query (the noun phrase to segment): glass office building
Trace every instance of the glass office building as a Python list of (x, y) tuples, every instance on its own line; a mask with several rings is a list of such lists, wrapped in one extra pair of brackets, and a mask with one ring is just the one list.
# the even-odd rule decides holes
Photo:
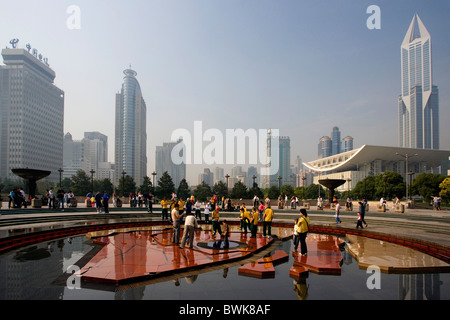
[(49, 66), (47, 59), (42, 57), (36, 50), (27, 45), (28, 49), (12, 48), (2, 49), (4, 65), (0, 66), (0, 178), (19, 179), (10, 170), (26, 168), (53, 172), (48, 178), (54, 181), (59, 181), (59, 169), (63, 167), (64, 112), (64, 92), (54, 85), (55, 73)]
[(432, 66), (431, 43), (430, 35), (418, 15), (415, 14), (401, 46), (401, 84), (402, 92), (399, 98), (399, 147), (426, 149), (439, 149), (439, 106), (438, 87), (433, 85), (432, 78)]
[(115, 184), (117, 185), (122, 176), (122, 172), (126, 172), (127, 175), (132, 177), (137, 186), (142, 185), (144, 176), (147, 176), (147, 145), (146, 122), (146, 105), (142, 95), (140, 86), (136, 78), (137, 73), (130, 69), (124, 71), (125, 76), (123, 82), (122, 88), (120, 93), (116, 94), (115, 138)]

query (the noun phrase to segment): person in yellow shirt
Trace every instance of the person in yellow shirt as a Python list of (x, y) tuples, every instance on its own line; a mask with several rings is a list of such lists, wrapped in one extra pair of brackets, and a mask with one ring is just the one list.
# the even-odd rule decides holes
[(217, 231), (222, 237), (222, 232), (220, 227), (219, 218), (219, 210), (220, 210), (219, 206), (216, 206), (215, 210), (213, 211), (212, 218), (213, 236), (214, 237)]
[(258, 226), (259, 218), (259, 213), (255, 206), (252, 208), (251, 219), (251, 238), (255, 238), (256, 236)]
[(184, 212), (185, 202), (181, 196), (179, 202), (178, 200), (180, 214), (183, 214)]
[(300, 247), (302, 257), (303, 256), (307, 254), (307, 252), (306, 237), (309, 230), (309, 223), (310, 221), (307, 214), (306, 209), (301, 208), (303, 209), (300, 209), (300, 218), (298, 219), (297, 226), (297, 230), (299, 237)]
[(161, 204), (162, 208), (162, 214), (161, 216), (162, 220), (167, 220), (168, 218), (168, 207), (169, 203), (165, 196), (160, 204)]
[[(264, 237), (269, 236), (271, 236), (271, 226), (274, 214), (273, 210), (271, 209), (270, 204), (266, 204), (263, 216), (263, 235)], [(266, 229), (267, 231), (267, 236), (266, 233)]]

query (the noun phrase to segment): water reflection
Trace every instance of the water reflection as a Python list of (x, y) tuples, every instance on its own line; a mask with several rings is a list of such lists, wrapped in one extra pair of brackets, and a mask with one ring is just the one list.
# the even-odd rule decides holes
[[(144, 285), (109, 291), (99, 287), (84, 287), (80, 290), (68, 290), (64, 283), (56, 281), (63, 275), (69, 266), (75, 263), (92, 251), (97, 245), (83, 237), (50, 242), (28, 247), (0, 256), (0, 300), (7, 300), (48, 299), (46, 300), (73, 299), (141, 300), (146, 299), (163, 300), (204, 299), (225, 299), (234, 300), (247, 299), (250, 295), (252, 299), (277, 300), (353, 299), (444, 300), (450, 299), (450, 275), (446, 273), (408, 274), (382, 274), (381, 283), (381, 290), (369, 290), (366, 285), (368, 275), (365, 270), (359, 268), (358, 264), (345, 248), (341, 248), (343, 260), (341, 276), (322, 275), (313, 273), (294, 279), (289, 276), (289, 271), (293, 264), (293, 259), (275, 266), (276, 272), (274, 279), (257, 279), (238, 275), (239, 264), (228, 266), (213, 270), (199, 270), (168, 279), (163, 279)], [(292, 254), (291, 241), (284, 241), (275, 250), (283, 250)], [(179, 257), (180, 261), (191, 258), (187, 254)], [(153, 243), (153, 239), (147, 239), (149, 243)]]

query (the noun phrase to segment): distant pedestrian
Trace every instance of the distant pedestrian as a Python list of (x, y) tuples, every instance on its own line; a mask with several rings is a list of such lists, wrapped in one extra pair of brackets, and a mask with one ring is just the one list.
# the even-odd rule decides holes
[[(263, 235), (264, 237), (269, 236), (270, 238), (271, 234), (271, 227), (274, 214), (274, 213), (270, 206), (270, 203), (267, 203), (265, 207), (264, 213), (263, 216)], [(267, 229), (267, 234), (266, 232)]]
[(335, 204), (336, 204), (335, 206), (335, 210), (336, 224), (340, 223), (342, 222), (339, 216), (340, 214), (340, 205), (338, 201), (336, 199)]
[(164, 197), (160, 204), (161, 204), (162, 210), (161, 219), (164, 220), (168, 220), (168, 207), (169, 203), (166, 197)]
[(97, 191), (96, 195), (95, 196), (95, 203), (97, 211), (97, 213), (102, 213), (102, 198), (103, 198), (100, 192), (101, 191)]
[(364, 201), (360, 201), (359, 204), (359, 212), (361, 219), (361, 223), (364, 223), (366, 228), (367, 228), (367, 224), (365, 220), (365, 213), (366, 203), (367, 203), (365, 199), (362, 200)]
[(212, 214), (212, 220), (213, 234), (213, 238), (217, 232), (222, 236), (222, 232), (220, 226), (220, 221), (219, 223), (220, 215), (219, 210), (220, 210), (219, 206), (216, 206), (215, 209)]
[(299, 230), (298, 223), (298, 219), (295, 219), (294, 221), (293, 238), (294, 249), (296, 252), (298, 247), (299, 241), (299, 237), (298, 228)]
[(251, 238), (256, 238), (257, 231), (258, 227), (258, 222), (259, 214), (255, 206), (254, 208), (253, 206), (252, 211), (250, 218)]
[(59, 210), (60, 206), (61, 206), (62, 211), (64, 211), (64, 199), (65, 193), (62, 186), (61, 185), (58, 191), (57, 190), (57, 195), (58, 204), (57, 206)]
[(299, 239), (301, 254), (303, 256), (307, 254), (307, 250), (306, 237), (309, 230), (309, 218), (305, 209), (301, 208), (303, 209), (300, 209), (300, 218), (299, 218), (297, 223), (298, 229), (297, 231), (299, 235)]
[(173, 222), (173, 238), (172, 242), (175, 244), (179, 244), (180, 242), (180, 229), (181, 219), (184, 214), (179, 215), (179, 205), (177, 202), (174, 206), (174, 208), (171, 213), (172, 220)]
[(363, 229), (362, 221), (362, 217), (359, 211), (358, 214), (358, 215), (356, 227), (357, 228), (361, 227)]
[(105, 213), (109, 214), (109, 201), (110, 197), (107, 191), (104, 191), (103, 199), (102, 200), (102, 204), (104, 208)]
[(222, 223), (221, 228), (221, 234), (223, 238), (224, 243), (223, 248), (225, 249), (229, 248), (229, 226), (226, 220), (225, 219)]
[(198, 221), (201, 221), (201, 208), (202, 204), (197, 198), (197, 200), (194, 205), (195, 209), (195, 216), (197, 220), (198, 218)]
[(208, 224), (209, 222), (209, 218), (211, 207), (210, 203), (208, 202), (206, 202), (205, 205), (204, 213), (205, 219), (205, 223)]

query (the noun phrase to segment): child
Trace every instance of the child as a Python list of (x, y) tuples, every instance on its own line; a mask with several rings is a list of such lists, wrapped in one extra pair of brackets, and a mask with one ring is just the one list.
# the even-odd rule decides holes
[(298, 219), (295, 219), (294, 225), (293, 240), (294, 248), (296, 252), (299, 242), (298, 225)]
[(222, 235), (221, 235), (224, 239), (224, 245), (223, 247), (224, 249), (229, 248), (229, 227), (226, 220), (224, 220), (221, 226)]
[(209, 217), (211, 206), (209, 202), (206, 202), (204, 211), (205, 219), (205, 223), (208, 224), (209, 222)]
[(357, 228), (361, 227), (363, 229), (362, 221), (362, 217), (359, 211), (358, 213), (358, 217), (356, 227)]

